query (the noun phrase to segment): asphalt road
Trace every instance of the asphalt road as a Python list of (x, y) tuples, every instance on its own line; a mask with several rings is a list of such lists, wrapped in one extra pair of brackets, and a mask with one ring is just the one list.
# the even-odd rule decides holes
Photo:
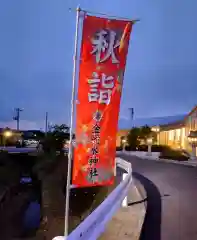
[(132, 163), (133, 173), (134, 177), (138, 179), (144, 186), (147, 192), (147, 214), (146, 214), (140, 240), (197, 240), (197, 167), (178, 165), (171, 163), (166, 163), (140, 159), (135, 157), (124, 156), (123, 158), (130, 161)]

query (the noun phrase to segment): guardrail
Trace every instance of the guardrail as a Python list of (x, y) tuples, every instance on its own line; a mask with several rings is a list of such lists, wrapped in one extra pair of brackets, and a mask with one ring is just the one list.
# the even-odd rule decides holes
[(52, 239), (55, 240), (96, 240), (105, 230), (106, 225), (111, 219), (117, 210), (121, 207), (121, 203), (123, 207), (127, 207), (127, 197), (128, 191), (132, 182), (132, 169), (131, 164), (124, 160), (120, 158), (116, 158), (116, 167), (114, 173), (116, 177), (116, 168), (119, 167), (126, 171), (127, 172), (123, 174), (123, 179), (121, 182), (109, 195), (85, 220), (66, 238), (62, 236), (59, 236)]

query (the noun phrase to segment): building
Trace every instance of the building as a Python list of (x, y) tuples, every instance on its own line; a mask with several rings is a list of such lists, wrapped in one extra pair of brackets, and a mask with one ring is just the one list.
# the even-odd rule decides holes
[(128, 132), (129, 134), (129, 129), (121, 129), (123, 130), (119, 130), (117, 133), (116, 142), (116, 146), (118, 147), (122, 146), (122, 140), (127, 138)]
[[(157, 143), (161, 145), (167, 145), (173, 148), (177, 149), (181, 149), (185, 150), (189, 152), (192, 152), (192, 146), (195, 147), (196, 157), (197, 155), (197, 147), (196, 149), (197, 143), (197, 104), (188, 114), (171, 117), (158, 118), (152, 119), (152, 121), (147, 122), (137, 126), (137, 124), (133, 124), (133, 126), (135, 126), (139, 127), (147, 124), (149, 126), (153, 128), (151, 129), (157, 133)], [(130, 128), (124, 128), (119, 130), (117, 134), (117, 141), (116, 139), (117, 146), (121, 146), (121, 139), (126, 138), (127, 134), (132, 127), (130, 124)], [(128, 127), (128, 123), (127, 126)]]
[(15, 145), (17, 141), (21, 138), (21, 132), (19, 131), (7, 128), (0, 128), (0, 146), (7, 145)]
[(155, 127), (157, 130), (157, 126), (167, 126), (176, 122), (178, 122), (183, 121), (186, 116), (185, 114), (183, 115), (184, 114), (180, 115), (163, 117), (150, 118), (138, 119), (131, 119), (133, 120), (125, 119), (120, 119), (119, 122), (119, 129), (117, 133), (116, 145), (117, 147), (121, 146), (122, 139), (126, 138), (129, 132), (132, 127), (141, 127), (147, 125), (150, 127)]
[[(178, 122), (174, 122), (174, 123), (162, 126), (159, 126), (158, 139), (159, 137), (159, 144), (163, 145), (167, 145), (173, 148), (176, 148), (183, 149), (189, 152), (192, 152), (191, 135), (192, 133), (192, 140), (193, 145), (195, 145), (195, 141), (197, 141), (197, 106), (195, 106), (189, 114), (187, 114), (183, 120)], [(196, 154), (197, 156), (197, 151), (195, 148)]]
[(25, 140), (31, 139), (38, 140), (43, 139), (45, 135), (45, 133), (39, 130), (32, 130), (18, 131), (14, 129), (6, 128), (0, 128), (0, 146), (6, 145), (15, 146), (18, 140), (24, 139)]
[(32, 139), (36, 140), (40, 140), (44, 138), (45, 137), (45, 133), (43, 131), (37, 130), (25, 130), (21, 131), (22, 136), (24, 140)]
[[(158, 144), (163, 145), (167, 145), (173, 148), (179, 149), (183, 148), (181, 149), (185, 148), (185, 129), (184, 120), (182, 121), (180, 121), (172, 123), (166, 125), (162, 125), (157, 127), (158, 130), (156, 131), (158, 136), (157, 135), (157, 140)], [(155, 127), (153, 127), (152, 129), (154, 132)]]

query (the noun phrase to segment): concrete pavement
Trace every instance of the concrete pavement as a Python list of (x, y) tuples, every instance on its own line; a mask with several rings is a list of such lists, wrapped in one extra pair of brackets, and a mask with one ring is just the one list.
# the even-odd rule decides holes
[(197, 240), (197, 210), (196, 206), (197, 198), (197, 172), (195, 167), (180, 165), (172, 163), (167, 163), (159, 161), (149, 161), (135, 157), (122, 155), (123, 158), (131, 162), (135, 177), (143, 184), (147, 193), (147, 211), (140, 239), (141, 240), (193, 240)]

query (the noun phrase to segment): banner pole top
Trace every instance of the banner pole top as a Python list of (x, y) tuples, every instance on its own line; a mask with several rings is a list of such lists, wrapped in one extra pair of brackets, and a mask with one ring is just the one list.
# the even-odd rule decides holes
[(75, 9), (73, 8), (69, 8), (69, 10), (74, 11), (88, 13), (90, 14), (104, 16), (110, 18), (114, 18), (127, 21), (131, 21), (131, 22), (135, 23), (140, 21), (140, 19), (134, 19), (118, 16), (105, 14), (105, 13), (91, 11), (83, 9), (79, 6)]
[(79, 5), (76, 9), (77, 12), (83, 11), (82, 10)]

